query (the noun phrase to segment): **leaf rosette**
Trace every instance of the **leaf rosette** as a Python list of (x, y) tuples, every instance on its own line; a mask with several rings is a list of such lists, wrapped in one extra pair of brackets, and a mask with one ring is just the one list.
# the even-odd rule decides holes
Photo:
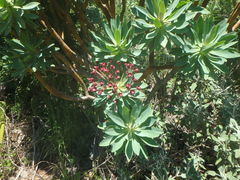
[(165, 48), (171, 42), (176, 45), (180, 46), (184, 44), (181, 38), (176, 32), (181, 31), (189, 25), (189, 21), (195, 17), (197, 13), (207, 14), (209, 12), (203, 8), (196, 6), (192, 5), (192, 2), (184, 2), (184, 3), (179, 0), (170, 1), (168, 0), (146, 0), (146, 8), (137, 6), (133, 9), (133, 13), (138, 17), (135, 21), (135, 27), (145, 32), (146, 31), (145, 42), (149, 42), (154, 49), (158, 49), (162, 47)]
[(119, 17), (115, 18), (117, 19), (111, 19), (110, 21), (110, 25), (106, 24), (104, 24), (105, 36), (96, 35), (93, 31), (92, 34), (95, 40), (95, 42), (91, 44), (94, 50), (95, 59), (96, 61), (100, 61), (112, 59), (121, 61), (126, 62), (132, 62), (134, 61), (134, 57), (140, 55), (141, 53), (141, 47), (133, 49), (134, 43), (133, 39), (134, 35), (134, 29), (131, 23), (127, 23), (126, 21), (121, 22)]
[(227, 31), (228, 23), (224, 20), (215, 25), (212, 19), (208, 18), (204, 19), (200, 17), (198, 21), (193, 24), (191, 31), (190, 38), (185, 38), (185, 44), (183, 48), (185, 54), (180, 58), (177, 64), (184, 67), (184, 71), (192, 73), (198, 71), (202, 77), (206, 78), (210, 77), (214, 78), (217, 70), (224, 73), (227, 72), (227, 68), (225, 62), (229, 59), (240, 57), (240, 55), (237, 51), (233, 46), (238, 42), (236, 40), (238, 35), (234, 32), (228, 33)]
[(110, 110), (106, 110), (105, 113), (109, 119), (98, 127), (103, 130), (104, 134), (104, 139), (100, 142), (100, 146), (112, 146), (111, 151), (116, 154), (124, 152), (126, 157), (129, 162), (134, 154), (141, 157), (148, 159), (147, 151), (145, 145), (153, 147), (160, 147), (154, 140), (154, 138), (159, 137), (163, 132), (161, 129), (154, 127), (154, 125), (157, 119), (153, 114), (153, 110), (148, 106), (143, 106), (141, 102), (137, 101), (134, 105), (132, 102), (129, 107), (124, 104), (118, 103), (118, 110), (117, 112)]

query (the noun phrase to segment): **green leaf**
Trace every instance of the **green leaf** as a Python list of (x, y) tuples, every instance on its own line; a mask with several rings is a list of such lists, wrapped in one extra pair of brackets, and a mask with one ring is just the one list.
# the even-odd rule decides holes
[(138, 6), (135, 7), (135, 8), (144, 15), (150, 19), (154, 19), (154, 18), (145, 8)]
[(138, 80), (142, 75), (142, 73), (136, 73), (135, 75), (134, 73), (134, 78), (136, 78)]
[(160, 41), (162, 47), (165, 48), (166, 48), (166, 46), (168, 42), (168, 38), (164, 35), (162, 35)]
[(159, 31), (157, 30), (155, 30), (151, 32), (146, 35), (146, 39), (152, 39), (158, 35)]
[(215, 40), (218, 34), (217, 35), (219, 27), (220, 26), (214, 26), (206, 37), (204, 41), (205, 44), (208, 44)]
[(130, 142), (132, 142), (132, 148), (134, 153), (138, 156), (139, 156), (141, 148), (141, 146), (139, 142), (135, 139), (134, 139)]
[(99, 146), (103, 147), (108, 146), (110, 145), (113, 138), (114, 137), (109, 136), (105, 137), (100, 143)]
[(118, 29), (114, 31), (114, 35), (117, 45), (119, 45), (121, 41), (121, 34), (119, 30)]
[(137, 119), (141, 112), (141, 107), (142, 107), (139, 101), (137, 101), (136, 104), (135, 103), (131, 111), (131, 121), (135, 121)]
[(9, 13), (7, 9), (0, 9), (0, 19), (4, 21), (5, 19), (6, 21), (9, 15)]
[(169, 16), (168, 21), (170, 21), (170, 22), (175, 20), (187, 9), (191, 6), (192, 2), (189, 3), (185, 5), (175, 12), (173, 16)]
[(153, 147), (159, 147), (159, 146), (153, 139), (145, 137), (142, 137), (141, 140), (147, 145)]
[(130, 119), (129, 115), (130, 117), (130, 111), (128, 107), (126, 106), (125, 105), (122, 109), (122, 116), (124, 120), (124, 122), (129, 122), (129, 117)]
[(233, 50), (212, 50), (214, 51), (210, 51), (210, 54), (217, 56), (222, 57), (227, 59), (236, 58), (240, 57), (240, 53), (237, 52)]
[(197, 83), (193, 83), (190, 87), (190, 91), (193, 92), (197, 87)]
[(143, 82), (140, 86), (142, 90), (143, 89), (144, 89), (148, 87), (149, 85), (148, 84)]
[(164, 132), (160, 129), (156, 128), (152, 128), (151, 130), (144, 130), (140, 129), (139, 132), (134, 133), (138, 136), (142, 137), (155, 138), (161, 136), (159, 135), (163, 133)]
[(140, 151), (140, 152), (139, 156), (144, 158), (147, 159), (148, 159), (147, 151), (146, 150), (144, 146), (141, 146)]
[(141, 124), (141, 128), (148, 128), (153, 126), (157, 119), (158, 118), (153, 117), (149, 117), (145, 122)]
[(114, 142), (112, 145), (112, 150), (110, 151), (115, 152), (116, 152), (122, 148), (122, 146), (123, 148), (126, 141), (126, 136), (124, 135), (122, 136), (121, 136), (115, 141)]
[(5, 119), (5, 113), (3, 108), (2, 105), (4, 105), (2, 101), (0, 101), (0, 145), (3, 143), (4, 135)]
[(125, 150), (125, 155), (127, 158), (128, 163), (131, 159), (133, 155), (133, 150), (131, 141), (129, 141), (126, 143)]
[(147, 23), (145, 20), (141, 19), (136, 19), (135, 21), (138, 28), (140, 25), (140, 28), (144, 28), (149, 29), (156, 27), (152, 24)]
[(117, 125), (122, 126), (120, 127), (125, 127), (124, 122), (119, 116), (119, 115), (114, 112), (115, 111), (106, 110), (105, 113), (108, 117), (109, 116), (110, 119)]
[(217, 173), (214, 171), (210, 170), (205, 173), (209, 175), (210, 176), (214, 176), (212, 177), (217, 176)]
[(236, 149), (238, 150), (234, 150), (236, 160), (238, 158), (240, 158), (240, 149)]
[(27, 4), (22, 7), (23, 10), (29, 10), (37, 7), (40, 3), (36, 2), (31, 2)]
[(107, 24), (104, 24), (104, 28), (107, 34), (111, 40), (115, 45), (117, 44), (115, 39), (111, 30)]
[(148, 118), (148, 117), (152, 116), (153, 112), (151, 108), (149, 107), (151, 106), (147, 106), (142, 112), (140, 116), (139, 116), (134, 124), (135, 127), (137, 127), (147, 120)]
[(165, 15), (166, 18), (167, 16), (168, 18), (169, 14), (170, 16), (173, 11), (177, 6), (179, 2), (179, 0), (174, 0), (174, 2), (172, 2), (170, 6), (169, 6), (167, 11)]
[(112, 136), (117, 136), (121, 134), (120, 132), (117, 132), (117, 130), (113, 128), (110, 128), (105, 131), (103, 132), (106, 134)]
[(164, 16), (165, 12), (166, 14), (166, 9), (165, 5), (164, 0), (152, 0), (153, 2), (154, 7), (155, 11), (155, 13), (158, 15), (156, 16), (162, 20)]

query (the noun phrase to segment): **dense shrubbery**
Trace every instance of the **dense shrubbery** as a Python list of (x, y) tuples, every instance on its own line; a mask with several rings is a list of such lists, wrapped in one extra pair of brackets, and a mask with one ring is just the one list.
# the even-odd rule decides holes
[[(106, 179), (117, 177), (121, 179), (230, 179), (240, 179), (240, 115), (239, 79), (235, 76), (239, 70), (238, 59), (240, 55), (237, 49), (239, 35), (231, 30), (236, 30), (235, 22), (239, 8), (239, 3), (227, 21), (221, 14), (224, 9), (219, 8), (223, 2), (219, 0), (216, 4), (210, 2), (209, 7), (205, 8), (208, 1), (172, 0), (121, 1), (120, 3), (113, 0), (105, 1), (72, 0), (68, 2), (54, 0), (33, 2), (26, 0), (1, 0), (0, 5), (0, 32), (3, 38), (0, 48), (1, 60), (1, 80), (6, 89), (4, 97), (9, 106), (8, 112), (18, 112), (31, 117), (34, 130), (38, 133), (35, 152), (37, 161), (46, 160), (56, 163), (60, 173), (55, 174), (65, 179), (77, 178), (81, 179), (85, 176), (95, 179), (100, 177)], [(50, 96), (43, 91), (38, 91), (39, 85), (58, 98)], [(83, 173), (84, 168), (94, 168)], [(101, 148), (111, 146), (111, 149)], [(8, 99), (15, 99), (14, 103)]]

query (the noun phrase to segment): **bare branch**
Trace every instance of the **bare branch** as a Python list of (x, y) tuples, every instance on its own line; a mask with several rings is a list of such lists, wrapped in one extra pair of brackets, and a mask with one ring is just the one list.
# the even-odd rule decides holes
[(240, 26), (240, 20), (232, 27), (232, 31), (236, 31)]
[(57, 97), (61, 98), (65, 100), (72, 101), (81, 101), (88, 100), (92, 99), (91, 100), (95, 98), (95, 97), (89, 95), (80, 97), (74, 97), (67, 95), (62, 92), (59, 91), (47, 83), (43, 78), (39, 72), (33, 72), (33, 71), (29, 69), (29, 72), (32, 73), (35, 77), (43, 86), (49, 93)]
[(143, 73), (139, 80), (138, 80), (139, 82), (145, 79), (149, 76), (154, 72), (156, 71), (163, 70), (171, 69), (175, 68), (173, 64), (166, 64), (168, 65), (156, 66), (149, 66)]
[(81, 84), (84, 90), (85, 94), (85, 95), (89, 95), (87, 87), (80, 75), (78, 74), (68, 60), (61, 54), (57, 52), (57, 53), (54, 54), (54, 56), (63, 62), (67, 67), (70, 71), (70, 72), (75, 80)]
[(47, 29), (53, 37), (57, 40), (61, 47), (64, 53), (71, 59), (76, 61), (77, 62), (82, 63), (80, 64), (84, 65), (84, 61), (81, 58), (77, 57), (76, 53), (69, 47), (56, 31), (46, 20), (42, 18), (40, 21), (42, 25), (46, 28), (47, 28)]
[(234, 9), (230, 15), (228, 20), (229, 26), (228, 27), (228, 31), (231, 31), (234, 24), (234, 22), (239, 14), (240, 14), (240, 2), (238, 3), (237, 4)]
[(120, 20), (123, 21), (124, 14), (126, 10), (126, 0), (122, 0), (122, 10), (120, 16)]
[(54, 0), (52, 0), (53, 3), (55, 7), (57, 12), (59, 13), (59, 17), (63, 19), (61, 20), (64, 20), (66, 24), (69, 31), (73, 37), (73, 38), (80, 46), (84, 51), (85, 53), (89, 54), (89, 52), (87, 48), (86, 47), (85, 43), (80, 37), (73, 22), (71, 17), (68, 12), (67, 12), (60, 7), (58, 3)]
[(140, 0), (138, 5), (143, 7), (145, 2), (145, 0)]
[(167, 82), (178, 72), (176, 71), (180, 68), (173, 68), (162, 80), (159, 78), (157, 78), (157, 83), (155, 83), (155, 85), (151, 92), (150, 92), (146, 101), (147, 102), (149, 102), (154, 96), (157, 91), (162, 87), (166, 87)]
[(109, 22), (111, 18), (111, 16), (106, 5), (101, 2), (101, 0), (95, 0), (95, 2), (97, 5), (103, 12), (108, 21)]
[(108, 7), (108, 11), (109, 11), (112, 18), (115, 18), (115, 12), (116, 14), (115, 9), (115, 0), (110, 0), (109, 6)]

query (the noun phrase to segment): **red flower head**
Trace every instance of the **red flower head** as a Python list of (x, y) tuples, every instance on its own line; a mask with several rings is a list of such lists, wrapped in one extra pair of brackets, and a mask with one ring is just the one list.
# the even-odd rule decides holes
[(134, 90), (130, 90), (130, 94), (134, 95), (135, 93), (135, 91)]

